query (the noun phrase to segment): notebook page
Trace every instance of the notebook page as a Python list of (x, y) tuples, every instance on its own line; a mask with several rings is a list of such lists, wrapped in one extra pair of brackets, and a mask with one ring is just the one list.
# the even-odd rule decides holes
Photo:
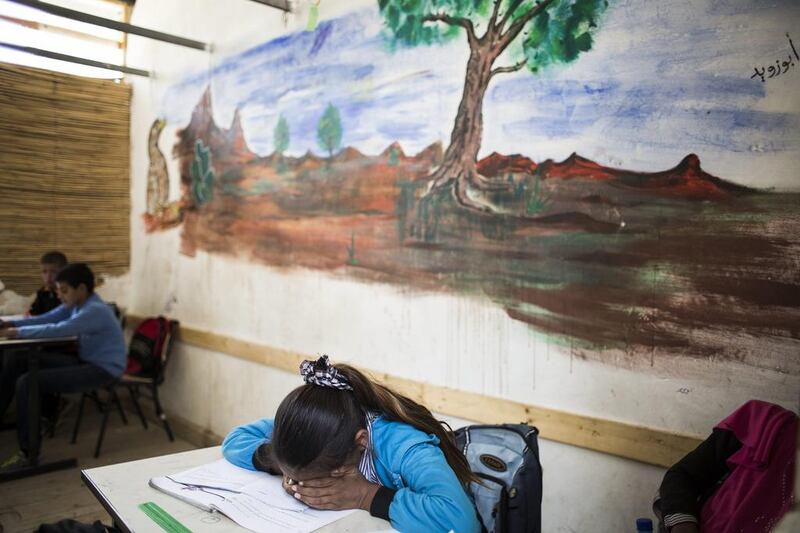
[(324, 511), (312, 509), (285, 492), (282, 485), (282, 478), (261, 472), (246, 470), (221, 459), (180, 473), (151, 479), (150, 484), (178, 498), (198, 506), (219, 511), (240, 525), (254, 532), (287, 532), (308, 533), (351, 514), (355, 510), (337, 511)]
[(225, 459), (220, 460), (169, 476), (173, 480), (180, 483), (217, 487), (238, 491), (243, 487), (260, 479), (274, 477), (262, 472), (249, 470), (235, 466)]
[(303, 510), (288, 510), (266, 504), (262, 501), (248, 494), (242, 493), (215, 504), (214, 507), (240, 525), (257, 533), (276, 533), (280, 532), (309, 533), (355, 512), (354, 510), (338, 511), (325, 511), (315, 510), (307, 507)]
[(191, 487), (177, 483), (163, 476), (150, 479), (149, 484), (150, 486), (185, 502), (210, 512), (213, 508), (212, 505), (225, 499), (224, 492), (210, 489), (203, 491), (198, 490)]

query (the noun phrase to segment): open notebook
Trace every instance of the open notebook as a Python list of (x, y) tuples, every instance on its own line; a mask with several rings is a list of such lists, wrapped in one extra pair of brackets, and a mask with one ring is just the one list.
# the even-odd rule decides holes
[(283, 489), (280, 477), (235, 467), (224, 458), (215, 462), (172, 475), (152, 478), (148, 484), (153, 487), (190, 504), (208, 511), (222, 513), (243, 527), (256, 532), (276, 532), (280, 531), (304, 533), (311, 532), (346, 516), (355, 511), (323, 511), (310, 508), (286, 493)]

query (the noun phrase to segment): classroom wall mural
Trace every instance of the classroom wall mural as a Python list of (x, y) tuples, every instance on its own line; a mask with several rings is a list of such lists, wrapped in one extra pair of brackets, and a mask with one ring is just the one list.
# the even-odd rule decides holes
[[(357, 279), (486, 298), (529, 327), (580, 356), (605, 361), (624, 356), (646, 362), (657, 355), (735, 360), (793, 375), (800, 374), (800, 127), (798, 52), (800, 6), (793, 2), (708, 1), (496, 0), (407, 2), (380, 0), (336, 19), (323, 20), (224, 60), (171, 86), (150, 134), (151, 159), (146, 220), (148, 232), (181, 225), (182, 251), (240, 255), (268, 265), (329, 270)], [(166, 200), (157, 140), (165, 122), (179, 129), (171, 153), (179, 161), (181, 198)]]
[(167, 122), (162, 119), (155, 119), (149, 130), (147, 146), (149, 164), (147, 174), (146, 199), (146, 211), (143, 217), (147, 232), (172, 227), (181, 223), (183, 210), (189, 205), (184, 200), (169, 202), (170, 182), (167, 161), (159, 146), (160, 136)]

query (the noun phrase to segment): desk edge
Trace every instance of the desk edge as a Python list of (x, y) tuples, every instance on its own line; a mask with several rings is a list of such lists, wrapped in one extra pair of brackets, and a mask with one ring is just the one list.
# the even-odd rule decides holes
[(87, 487), (101, 504), (111, 517), (115, 527), (119, 528), (125, 533), (134, 533), (127, 525), (111, 502), (107, 500), (95, 483), (93, 479), (87, 474), (85, 469), (81, 471), (81, 479), (83, 480)]

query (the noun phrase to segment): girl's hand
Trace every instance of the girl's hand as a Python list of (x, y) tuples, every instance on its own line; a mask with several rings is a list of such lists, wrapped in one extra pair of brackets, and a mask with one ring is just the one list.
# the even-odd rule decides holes
[(314, 508), (328, 510), (361, 509), (369, 511), (373, 498), (379, 487), (367, 481), (356, 467), (352, 467), (335, 471), (328, 477), (302, 481), (289, 487), (296, 498)]
[(283, 477), (282, 485), (285, 491), (290, 495), (295, 497), (295, 493), (293, 487), (298, 483), (285, 475)]

